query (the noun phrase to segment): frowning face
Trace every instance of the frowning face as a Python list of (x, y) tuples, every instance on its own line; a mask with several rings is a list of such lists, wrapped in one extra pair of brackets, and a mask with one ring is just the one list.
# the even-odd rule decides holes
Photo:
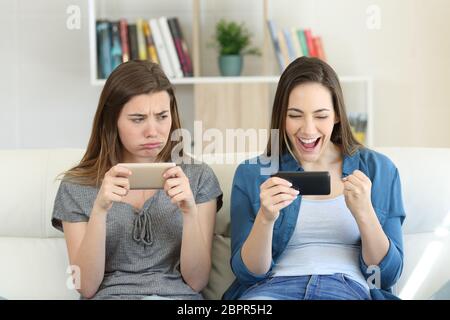
[(135, 96), (126, 103), (122, 109), (118, 119), (118, 130), (120, 139), (123, 146), (123, 162), (154, 162), (156, 158), (166, 144), (169, 137), (172, 121), (170, 110), (170, 95), (165, 91), (155, 93), (145, 94)]

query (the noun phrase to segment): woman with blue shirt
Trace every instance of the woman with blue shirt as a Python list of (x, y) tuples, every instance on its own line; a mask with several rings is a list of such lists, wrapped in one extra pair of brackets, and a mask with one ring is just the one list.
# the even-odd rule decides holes
[[(239, 164), (234, 177), (231, 199), (231, 225), (232, 249), (231, 264), (236, 280), (224, 295), (225, 299), (375, 299), (397, 298), (390, 291), (400, 277), (403, 264), (403, 248), (401, 227), (405, 216), (402, 200), (399, 174), (397, 168), (386, 156), (366, 148), (357, 141), (352, 134), (345, 108), (342, 91), (337, 75), (329, 65), (319, 59), (302, 57), (290, 64), (280, 78), (275, 97), (272, 114), (271, 129), (278, 130), (278, 137), (271, 135), (266, 152), (271, 161), (278, 160), (280, 171), (329, 171), (331, 178), (331, 193), (326, 196), (303, 196), (286, 180), (268, 175), (262, 171), (268, 161), (265, 155)], [(278, 152), (273, 147), (272, 138), (278, 143)]]

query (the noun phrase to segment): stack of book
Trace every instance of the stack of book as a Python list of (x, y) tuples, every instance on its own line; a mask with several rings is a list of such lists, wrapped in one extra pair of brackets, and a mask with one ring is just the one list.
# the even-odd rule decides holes
[(177, 18), (159, 17), (161, 18), (148, 20), (138, 19), (134, 23), (130, 23), (125, 19), (121, 19), (117, 21), (100, 20), (96, 21), (98, 77), (98, 79), (106, 79), (112, 71), (120, 64), (129, 60), (149, 60), (160, 64), (166, 75), (170, 78), (193, 77), (193, 68), (189, 52)]
[(355, 137), (360, 143), (364, 144), (366, 139), (367, 125), (367, 114), (363, 113), (349, 112), (348, 115), (351, 128), (352, 132)]
[(267, 22), (270, 35), (281, 72), (295, 59), (302, 56), (312, 57), (316, 57), (325, 61), (326, 59), (322, 43), (322, 40), (320, 36), (313, 36), (311, 29), (298, 29), (293, 27), (289, 28), (282, 28), (278, 30), (274, 21), (269, 19)]

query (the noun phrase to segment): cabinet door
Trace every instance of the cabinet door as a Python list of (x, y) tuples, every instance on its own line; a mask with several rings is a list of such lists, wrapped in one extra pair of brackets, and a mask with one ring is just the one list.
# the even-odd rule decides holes
[[(203, 130), (215, 128), (221, 131), (224, 138), (226, 138), (226, 129), (239, 129), (246, 130), (244, 134), (248, 151), (262, 151), (267, 141), (259, 141), (266, 140), (266, 136), (260, 133), (258, 129), (269, 129), (270, 122), (271, 108), (269, 100), (269, 84), (253, 83), (245, 84), (199, 84), (194, 86), (195, 104), (195, 120), (201, 120)], [(257, 136), (257, 143), (249, 143), (252, 134)], [(241, 151), (239, 150), (223, 150), (229, 152)], [(223, 141), (223, 148), (225, 148), (225, 139)], [(256, 129), (252, 131), (246, 131), (249, 129)], [(204, 145), (210, 142), (203, 142)], [(233, 133), (238, 134), (236, 130)]]

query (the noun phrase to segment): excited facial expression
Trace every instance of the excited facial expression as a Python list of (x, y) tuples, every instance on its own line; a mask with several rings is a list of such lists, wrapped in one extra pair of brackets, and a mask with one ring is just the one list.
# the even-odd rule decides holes
[(311, 82), (298, 85), (291, 92), (289, 96), (286, 121), (286, 133), (293, 149), (294, 154), (301, 163), (309, 162), (311, 163), (316, 162), (320, 159), (324, 152), (331, 144), (330, 140), (334, 125), (338, 122), (335, 113), (331, 94), (328, 88), (318, 83)]

